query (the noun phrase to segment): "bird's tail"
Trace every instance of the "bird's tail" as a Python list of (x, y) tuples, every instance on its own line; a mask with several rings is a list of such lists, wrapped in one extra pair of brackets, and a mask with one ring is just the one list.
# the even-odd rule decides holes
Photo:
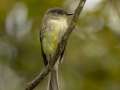
[(50, 73), (48, 85), (48, 90), (59, 90), (58, 77), (58, 65), (55, 65), (55, 66), (51, 72)]

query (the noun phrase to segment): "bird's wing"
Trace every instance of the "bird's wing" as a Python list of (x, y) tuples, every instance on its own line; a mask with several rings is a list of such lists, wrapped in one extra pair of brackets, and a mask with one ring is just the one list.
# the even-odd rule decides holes
[(41, 47), (41, 51), (44, 63), (45, 67), (48, 63), (48, 61), (43, 49), (43, 44), (42, 43), (43, 37), (43, 33), (41, 29), (40, 34), (40, 39)]
[(60, 45), (61, 43), (61, 47), (60, 51), (61, 49), (60, 60), (59, 58), (60, 62), (61, 63), (62, 63), (62, 59), (65, 51), (66, 46), (65, 48), (66, 44), (66, 41), (65, 43), (61, 42)]
[(62, 62), (62, 60), (65, 50), (64, 46), (63, 48), (60, 56), (60, 62)]

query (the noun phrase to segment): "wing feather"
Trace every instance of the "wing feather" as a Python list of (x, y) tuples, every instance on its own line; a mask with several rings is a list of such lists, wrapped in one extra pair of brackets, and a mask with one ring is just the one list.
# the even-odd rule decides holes
[(44, 63), (45, 67), (48, 63), (48, 61), (45, 53), (44, 53), (42, 39), (43, 41), (43, 33), (41, 29), (40, 34), (40, 39), (41, 47), (41, 51)]

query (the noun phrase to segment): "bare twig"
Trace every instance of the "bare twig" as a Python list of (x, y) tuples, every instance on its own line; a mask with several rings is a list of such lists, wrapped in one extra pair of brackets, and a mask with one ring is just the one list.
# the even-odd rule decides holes
[(110, 0), (110, 4), (111, 4), (113, 8), (116, 12), (120, 20), (120, 12), (119, 8), (117, 4), (117, 2), (120, 3), (117, 1)]
[(25, 90), (33, 90), (43, 79), (47, 76), (50, 71), (50, 68), (48, 66), (46, 67), (41, 71), (39, 75), (34, 78), (31, 82), (29, 82)]
[(45, 67), (40, 74), (27, 85), (26, 90), (32, 90), (46, 77), (54, 66), (57, 61), (57, 58), (61, 55), (62, 51), (65, 47), (67, 43), (67, 41), (71, 33), (75, 27), (76, 24), (80, 14), (86, 1), (87, 0), (80, 0), (80, 2), (76, 10), (75, 11), (74, 15), (68, 28), (67, 31), (62, 38), (62, 39), (58, 46), (56, 53), (51, 61), (50, 65), (49, 63), (50, 66)]

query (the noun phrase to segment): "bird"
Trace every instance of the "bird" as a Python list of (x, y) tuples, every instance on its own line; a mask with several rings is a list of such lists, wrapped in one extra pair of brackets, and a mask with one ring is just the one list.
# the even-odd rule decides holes
[[(49, 65), (51, 61), (56, 53), (56, 51), (58, 48), (58, 46), (61, 41), (61, 40), (68, 28), (70, 19), (70, 16), (74, 14), (68, 12), (65, 10), (61, 8), (50, 8), (52, 9), (48, 9), (45, 14), (42, 21), (40, 33), (40, 37), (41, 49), (43, 60), (45, 66)], [(64, 52), (65, 50), (65, 46), (63, 46), (61, 55), (56, 58), (58, 59), (50, 73), (48, 84), (48, 90), (59, 90), (58, 72), (58, 67), (63, 57)]]

